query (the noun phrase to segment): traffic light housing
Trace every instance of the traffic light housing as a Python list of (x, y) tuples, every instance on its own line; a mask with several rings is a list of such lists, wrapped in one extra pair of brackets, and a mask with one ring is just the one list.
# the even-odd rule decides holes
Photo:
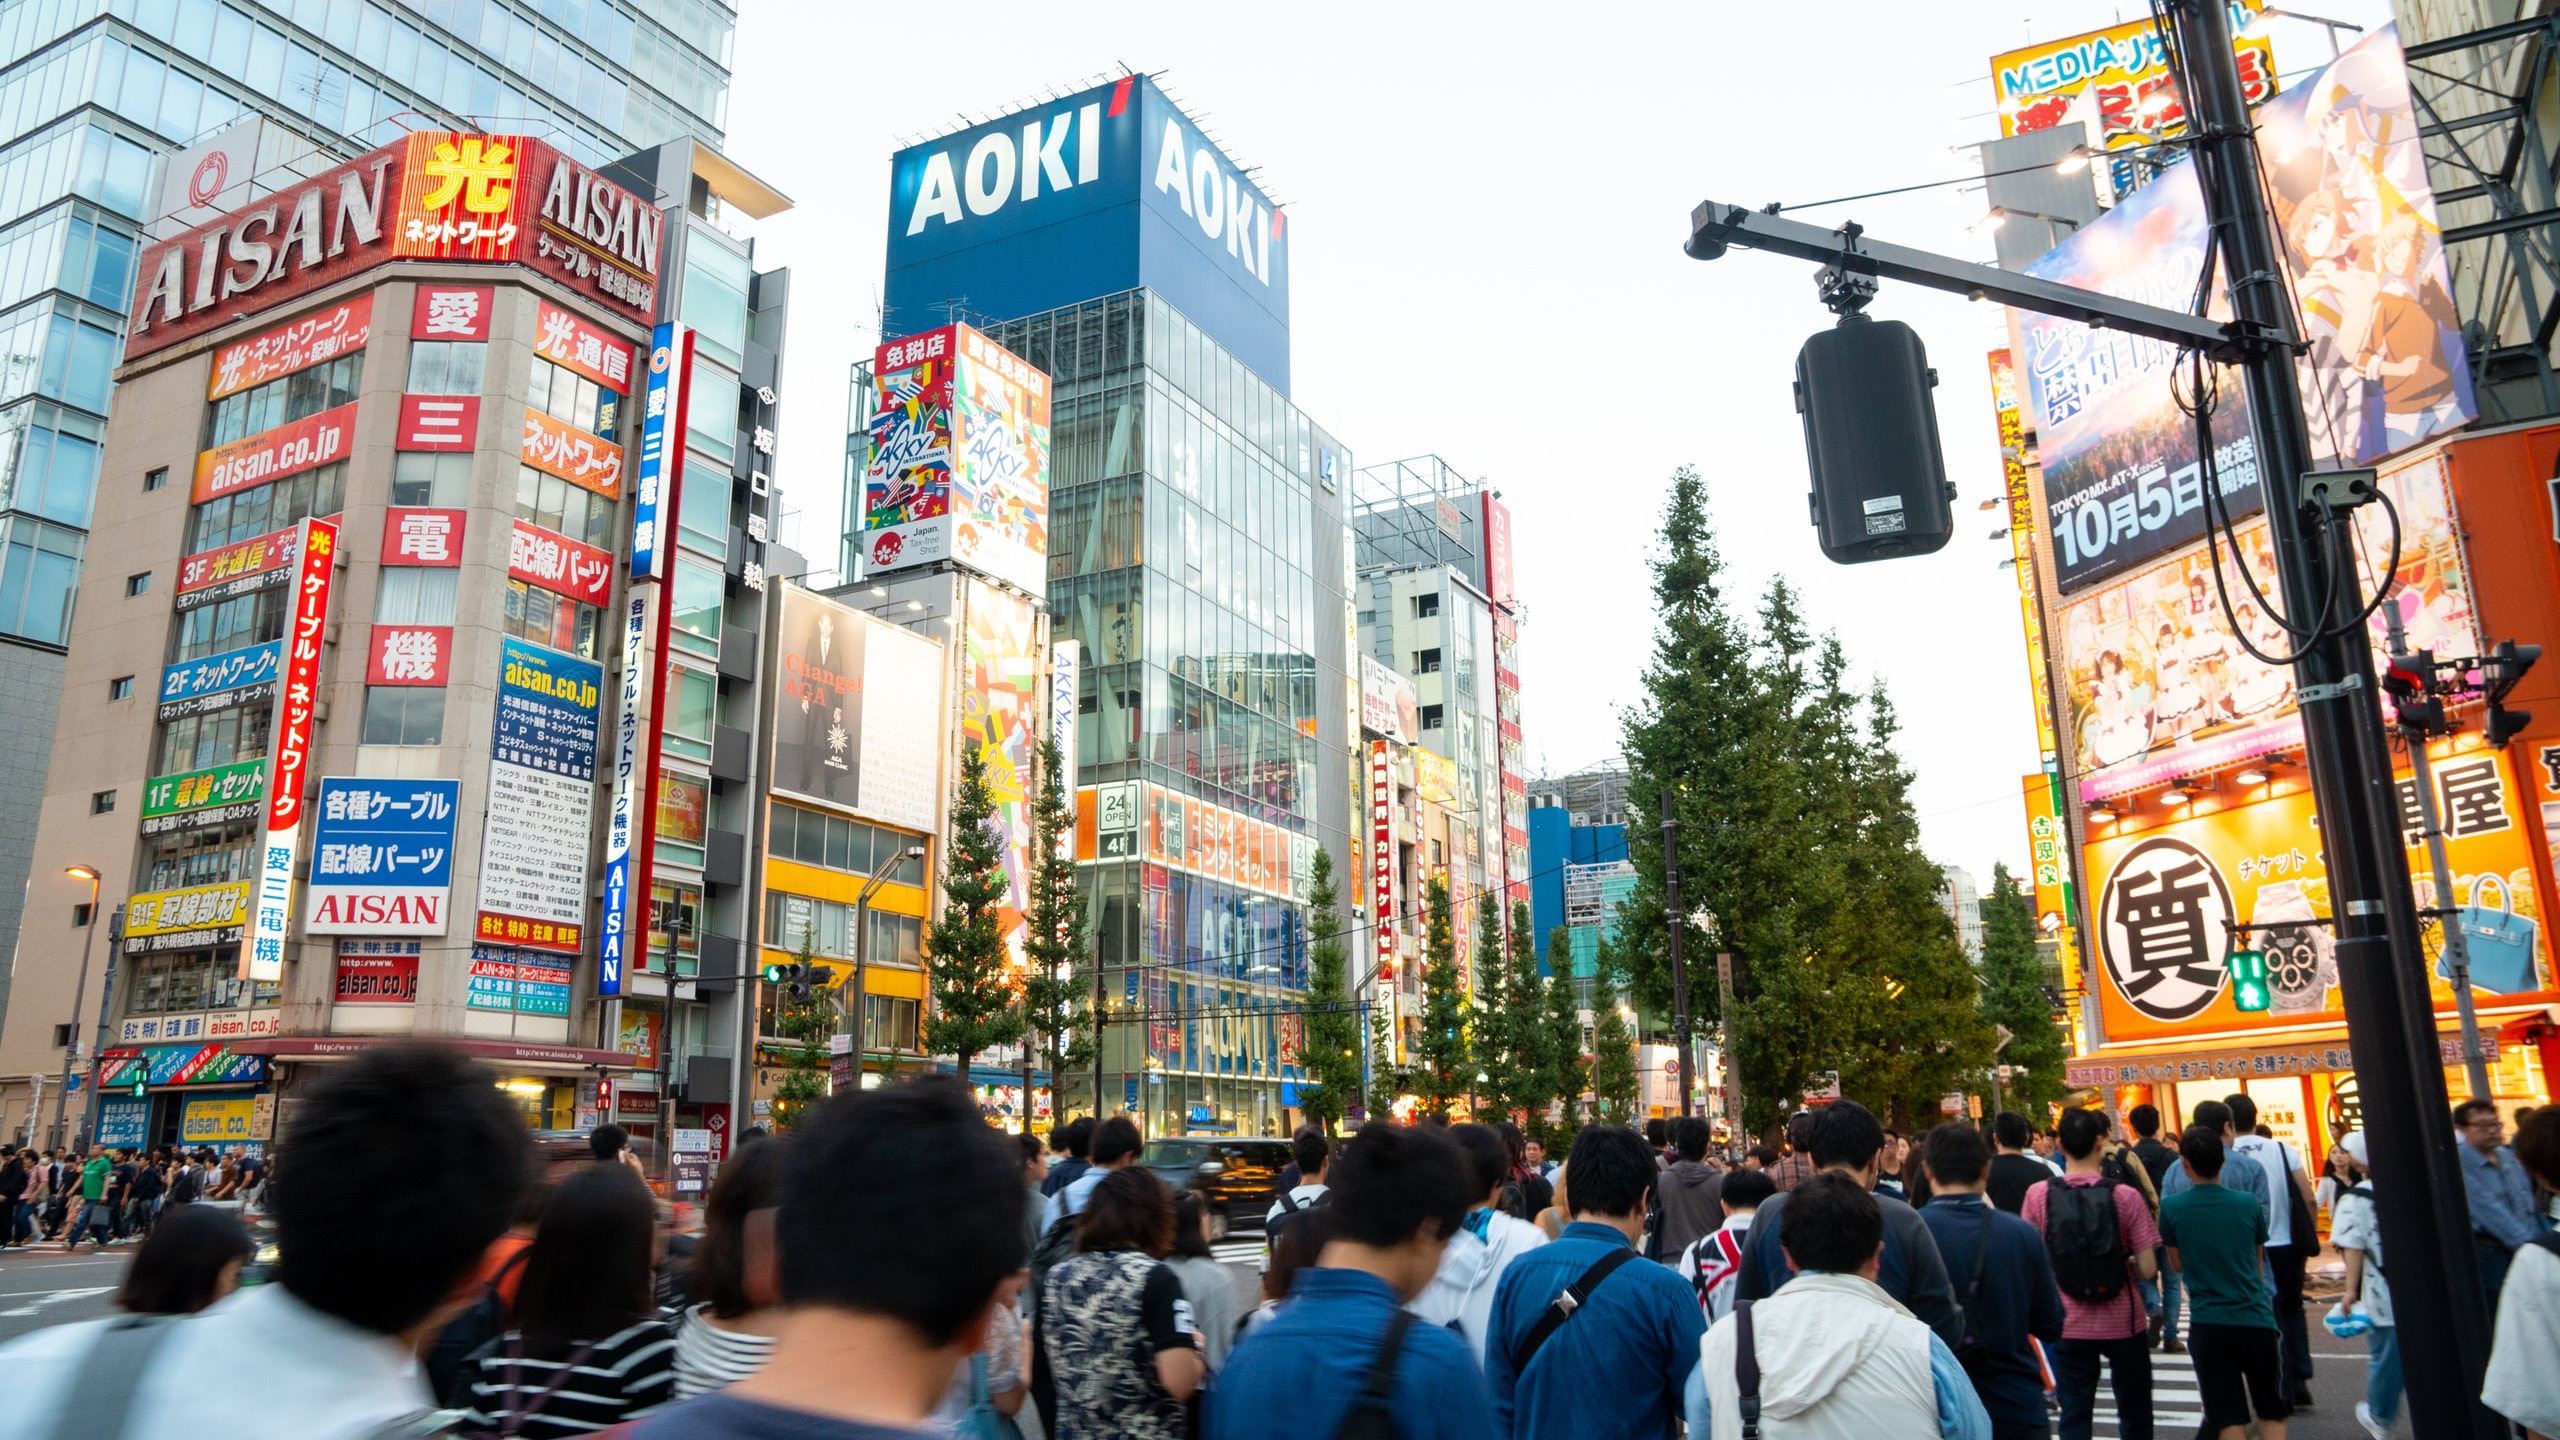
[(2501, 749), (2532, 721), (2531, 711), (2505, 709), (2502, 702), (2539, 658), (2542, 647), (2502, 640), (2481, 662), (2482, 681), (2487, 704), (2483, 722), (2484, 738), (2490, 749)]
[(2226, 963), (2226, 972), (2230, 982), (2235, 1009), (2243, 1012), (2264, 1012), (2270, 1008), (2272, 996), (2268, 981), (2266, 957), (2263, 951), (2252, 949), (2233, 950)]
[(1805, 436), (1811, 481), (1811, 516), (1824, 557), (1843, 565), (1933, 552), (1945, 547), (1952, 535), (1954, 488), (1946, 479), (1932, 393), (1937, 381), (1919, 337), (1908, 325), (1853, 313), (1807, 340), (1798, 355), (1794, 393)]
[(610, 1119), (614, 1112), (614, 1081), (610, 1076), (599, 1074), (597, 1082), (597, 1108), (599, 1115), (605, 1119)]
[(144, 1098), (147, 1094), (147, 1067), (137, 1072), (129, 1087), (129, 1094), (135, 1098)]
[(778, 985), (788, 983), (798, 966), (788, 963), (769, 963), (762, 968), (762, 978), (768, 984)]

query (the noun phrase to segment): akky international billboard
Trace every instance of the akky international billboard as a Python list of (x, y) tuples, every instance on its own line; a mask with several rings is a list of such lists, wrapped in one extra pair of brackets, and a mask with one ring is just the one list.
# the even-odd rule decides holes
[(881, 345), (875, 355), (873, 408), (864, 492), (863, 556), (866, 573), (881, 574), (951, 560), (1035, 595), (1045, 593), (1047, 577), (1050, 377), (963, 324)]

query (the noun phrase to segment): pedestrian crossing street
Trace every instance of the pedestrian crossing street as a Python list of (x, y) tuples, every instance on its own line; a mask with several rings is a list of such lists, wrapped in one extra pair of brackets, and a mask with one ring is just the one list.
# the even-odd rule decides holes
[(1211, 1246), (1212, 1257), (1222, 1263), (1255, 1263), (1262, 1258), (1264, 1247), (1263, 1239), (1258, 1233), (1250, 1236), (1217, 1242)]
[[(2203, 1415), (2200, 1393), (2190, 1355), (2157, 1351), (2151, 1353), (2155, 1436), (2176, 1436), (2192, 1434), (2202, 1425)], [(2093, 1413), (2093, 1440), (2116, 1440), (2122, 1433), (2108, 1373), (2102, 1365)], [(2186, 1315), (2180, 1314), (2180, 1331), (2184, 1331)]]

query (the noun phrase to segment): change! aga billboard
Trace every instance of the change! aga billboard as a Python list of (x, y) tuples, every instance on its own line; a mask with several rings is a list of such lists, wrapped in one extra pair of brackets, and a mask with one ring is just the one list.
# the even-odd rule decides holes
[(1281, 393), (1289, 393), (1287, 224), (1283, 212), (1144, 75), (1124, 78), (900, 151), (892, 158), (885, 301), (890, 332), (920, 331), (953, 318), (949, 306), (987, 322), (1018, 318), (1141, 286), (1153, 289)]

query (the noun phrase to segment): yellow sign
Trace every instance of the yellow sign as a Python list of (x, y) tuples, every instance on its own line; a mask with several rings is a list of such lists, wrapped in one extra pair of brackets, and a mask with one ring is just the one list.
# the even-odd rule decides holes
[(1459, 794), (1460, 773), (1455, 763), (1417, 745), (1409, 750), (1414, 765), (1415, 787), (1421, 799), (1430, 803), (1446, 806), (1455, 801)]
[(256, 1138), (256, 1098), (188, 1099), (182, 1114), (181, 1142), (188, 1145), (248, 1141)]
[(2039, 934), (2046, 934), (2046, 916), (2054, 916), (2067, 926), (2076, 918), (2067, 913), (2064, 891), (2069, 835), (2055, 808), (2056, 780), (2047, 774), (2035, 773), (2021, 778), (2030, 835), (2033, 895)]
[(125, 904), (124, 934), (128, 942), (189, 933), (240, 927), (245, 923), (250, 906), (251, 883), (245, 881), (135, 894)]
[(2058, 748), (2032, 539), (2037, 532), (2030, 490), (2019, 389), (2010, 352), (2004, 348), (1990, 352), (1988, 359), (2004, 470), (2014, 575), (2019, 592), (2022, 623), (2028, 661), (2032, 708), (2036, 719), (2040, 759), (2048, 768), (2057, 764)]
[[(1990, 64), (2003, 137), (2082, 122), (2092, 145), (2106, 150), (2138, 145), (2183, 132), (2187, 119), (2159, 33), (2148, 18), (1995, 55)], [(2276, 95), (2277, 81), (2271, 40), (2241, 36), (2260, 6), (2253, 0), (2232, 0), (2228, 8), (2243, 99), (2253, 109)]]

